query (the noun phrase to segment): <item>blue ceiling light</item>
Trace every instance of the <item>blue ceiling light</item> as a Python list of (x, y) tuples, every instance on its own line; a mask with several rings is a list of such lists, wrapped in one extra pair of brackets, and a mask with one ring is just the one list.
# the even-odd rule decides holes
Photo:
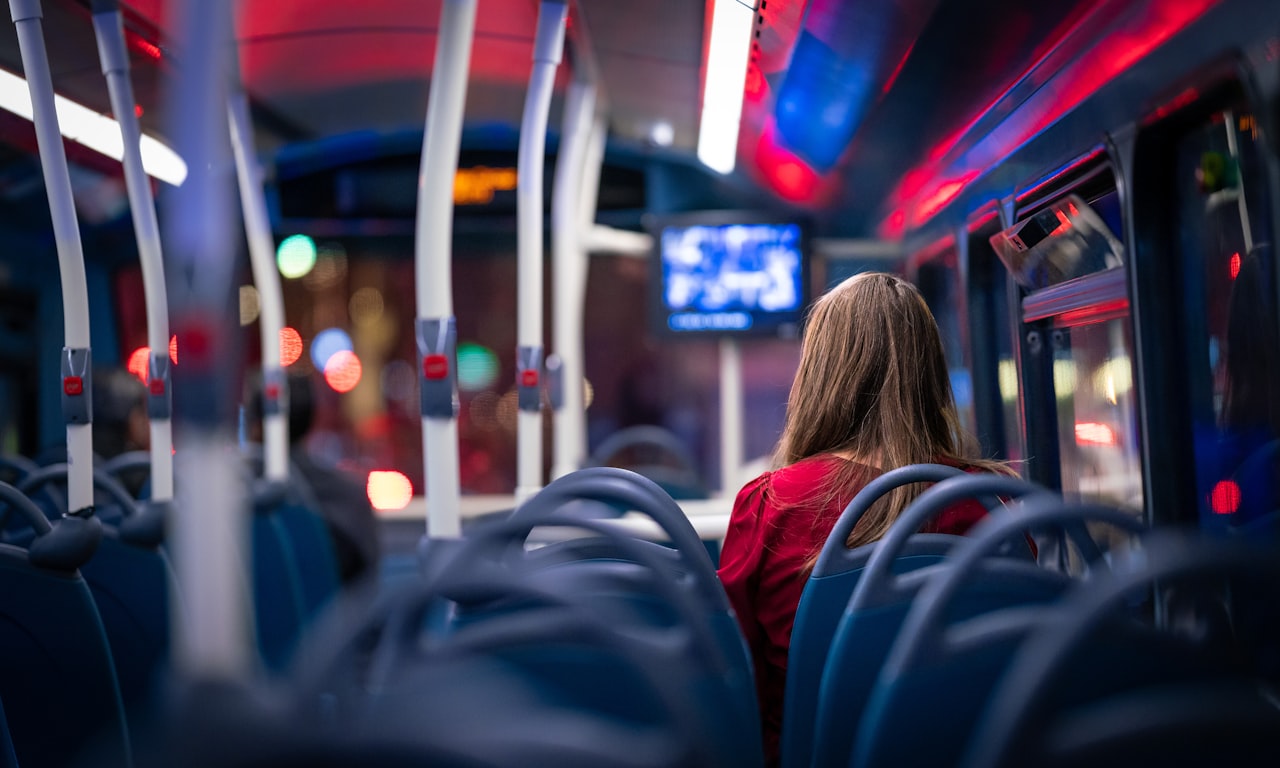
[(872, 86), (866, 61), (862, 58), (850, 59), (841, 56), (819, 38), (808, 31), (802, 31), (798, 37), (789, 68), (776, 102), (777, 128), (785, 146), (820, 172), (830, 171), (848, 145), (872, 101)]

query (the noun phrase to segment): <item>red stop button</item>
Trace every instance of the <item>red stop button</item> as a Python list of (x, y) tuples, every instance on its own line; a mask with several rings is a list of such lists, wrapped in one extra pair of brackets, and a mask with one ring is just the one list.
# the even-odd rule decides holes
[(64, 393), (69, 396), (77, 396), (82, 395), (84, 390), (82, 377), (78, 376), (66, 376), (63, 381)]
[(534, 387), (538, 386), (539, 375), (537, 369), (528, 369), (520, 371), (519, 384), (524, 387)]
[(444, 379), (448, 376), (449, 370), (448, 360), (446, 356), (441, 354), (430, 354), (423, 357), (423, 377), (429, 380), (440, 380)]

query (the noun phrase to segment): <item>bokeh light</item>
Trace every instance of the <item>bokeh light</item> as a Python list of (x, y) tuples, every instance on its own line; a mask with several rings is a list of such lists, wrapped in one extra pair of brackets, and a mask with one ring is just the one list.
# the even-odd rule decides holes
[(260, 296), (255, 286), (251, 285), (241, 285), (239, 289), (239, 310), (241, 326), (248, 326), (258, 319), (260, 312)]
[(371, 504), (376, 510), (396, 510), (405, 508), (413, 498), (413, 490), (411, 482), (405, 474), (392, 470), (377, 470), (369, 473), (367, 484), (367, 494)]
[(519, 407), (518, 406), (518, 393), (513, 389), (504, 394), (499, 400), (496, 406), (495, 411), (497, 422), (502, 428), (514, 433), (517, 428)]
[(317, 258), (317, 250), (314, 242), (308, 235), (298, 234), (284, 239), (278, 246), (277, 255), (277, 264), (280, 272), (284, 277), (296, 279), (305, 276), (314, 268)]
[(348, 333), (339, 328), (328, 328), (318, 332), (311, 344), (311, 359), (317, 369), (324, 370), (330, 358), (335, 354), (342, 351), (353, 351), (352, 341)]
[(352, 320), (356, 325), (367, 326), (376, 323), (383, 315), (385, 308), (385, 302), (382, 294), (377, 288), (365, 286), (355, 291), (352, 295), (349, 302), (349, 312)]
[(127, 363), (127, 370), (145, 384), (147, 381), (149, 369), (150, 347), (144, 346), (133, 351), (129, 356)]
[(318, 290), (330, 287), (339, 283), (346, 277), (348, 269), (347, 257), (345, 251), (341, 245), (336, 243), (326, 243), (319, 246), (316, 260), (314, 266), (303, 278), (303, 282), (306, 287), (313, 290)]
[[(130, 353), (126, 363), (126, 369), (144, 384), (148, 383), (151, 351), (150, 346), (142, 346)], [(169, 349), (169, 355), (173, 364), (177, 365), (177, 345), (176, 334), (170, 338)]]
[(461, 343), (457, 349), (457, 368), (458, 388), (463, 391), (476, 391), (488, 388), (498, 378), (499, 366), (496, 354), (491, 350), (481, 345), (472, 343)]
[(282, 367), (287, 367), (295, 363), (300, 359), (303, 349), (303, 343), (300, 333), (292, 327), (286, 326), (279, 330), (280, 354), (280, 363)]
[(331, 388), (340, 393), (347, 393), (356, 387), (362, 377), (362, 366), (358, 357), (352, 352), (348, 350), (341, 350), (330, 356), (323, 369), (325, 381)]
[(497, 411), (499, 403), (499, 396), (493, 392), (482, 392), (474, 397), (471, 402), (468, 411), (471, 423), (475, 428), (485, 431), (492, 431), (498, 429), (500, 425), (498, 420)]

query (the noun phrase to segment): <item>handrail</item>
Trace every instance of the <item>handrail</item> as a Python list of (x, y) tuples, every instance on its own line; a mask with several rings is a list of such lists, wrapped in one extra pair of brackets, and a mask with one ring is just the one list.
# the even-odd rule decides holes
[(259, 166), (256, 157), (246, 94), (237, 76), (230, 86), (227, 105), (228, 121), (253, 278), (260, 302), (259, 326), (262, 362), (262, 420), (264, 455), (264, 477), (274, 481), (287, 481), (289, 468), (288, 387), (281, 361), (280, 334), (284, 326), (284, 310), (281, 283), (273, 252), (273, 242)]
[(151, 352), (148, 370), (148, 408), (150, 437), (151, 495), (156, 501), (169, 501), (173, 494), (172, 414), (168, 308), (159, 228), (149, 179), (143, 167), (140, 127), (134, 109), (134, 98), (129, 71), (129, 63), (118, 0), (94, 0), (92, 5), (94, 26), (103, 73), (107, 82), (113, 114), (121, 130), (124, 174), (143, 278), (148, 344)]
[(555, 170), (551, 213), (553, 257), (553, 351), (559, 362), (559, 393), (553, 389), (554, 449), (552, 478), (562, 476), (582, 467), (587, 451), (583, 378), (584, 374), (583, 321), (587, 272), (587, 256), (584, 246), (585, 232), (581, 226), (581, 198), (595, 110), (596, 85), (575, 80), (569, 87), (565, 103), (560, 143)]
[(533, 54), (533, 64), (523, 114), (518, 152), (517, 209), (518, 238), (517, 381), (519, 411), (517, 445), (517, 501), (524, 501), (542, 486), (542, 412), (541, 381), (543, 369), (543, 178), (546, 131), (556, 71), (562, 56), (567, 6), (565, 2), (541, 0)]
[(451, 263), (453, 207), (452, 187), (457, 168), (477, 0), (446, 0), (442, 4), (437, 44), (424, 133), (415, 227), (416, 337), (419, 354), (420, 403), (427, 502), (427, 536), (434, 538), (457, 538), (461, 535), (456, 372), (456, 325), (453, 313)]
[(87, 285), (83, 252), (65, 152), (55, 107), (54, 93), (42, 27), (42, 9), (40, 0), (10, 0), (11, 13), (17, 32), (21, 57), (32, 101), (33, 120), (52, 221), (60, 271), (64, 324), (64, 345), (61, 356), (62, 413), (66, 428), (68, 462), (74, 467), (68, 485), (70, 510), (77, 511), (92, 506), (92, 366)]

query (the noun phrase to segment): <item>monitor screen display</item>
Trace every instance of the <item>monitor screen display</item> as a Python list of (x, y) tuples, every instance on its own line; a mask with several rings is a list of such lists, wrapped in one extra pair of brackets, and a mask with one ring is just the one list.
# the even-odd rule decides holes
[(681, 223), (661, 227), (657, 233), (658, 300), (656, 318), (663, 334), (734, 334), (795, 337), (806, 300), (806, 269), (802, 226), (793, 222), (740, 221), (720, 223)]

